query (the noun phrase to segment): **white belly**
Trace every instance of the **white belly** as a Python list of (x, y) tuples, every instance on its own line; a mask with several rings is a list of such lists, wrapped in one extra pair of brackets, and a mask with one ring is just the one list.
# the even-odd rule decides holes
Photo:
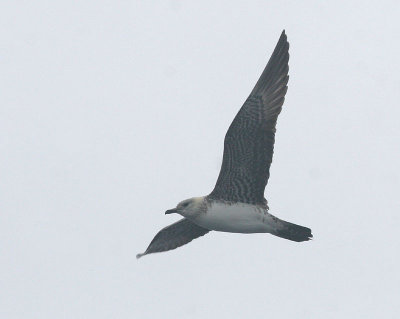
[(240, 203), (231, 205), (220, 203), (213, 203), (208, 209), (206, 213), (198, 215), (193, 221), (200, 226), (212, 230), (227, 232), (242, 233), (264, 233), (269, 232), (272, 230), (269, 222), (271, 218), (271, 214), (268, 214), (267, 210), (256, 206)]

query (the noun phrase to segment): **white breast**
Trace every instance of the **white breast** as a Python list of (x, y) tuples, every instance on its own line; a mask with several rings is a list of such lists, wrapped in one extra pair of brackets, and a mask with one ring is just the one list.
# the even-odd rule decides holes
[(234, 204), (226, 204), (217, 202), (210, 205), (206, 213), (198, 215), (193, 221), (197, 224), (208, 229), (226, 232), (243, 233), (261, 233), (270, 232), (271, 228), (268, 222), (270, 218), (271, 218), (266, 209), (252, 205), (240, 203)]

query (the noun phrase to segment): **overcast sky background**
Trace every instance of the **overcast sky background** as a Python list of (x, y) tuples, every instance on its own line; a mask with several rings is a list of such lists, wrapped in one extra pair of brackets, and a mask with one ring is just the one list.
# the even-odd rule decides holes
[[(398, 318), (400, 314), (400, 235), (399, 106), (400, 96), (400, 2), (394, 1), (49, 1), (2, 1), (0, 5), (0, 282), (0, 318), (324, 318)], [(274, 160), (266, 193), (272, 214), (313, 229), (314, 241), (299, 244), (265, 234), (247, 235), (214, 232), (172, 252), (147, 256), (137, 261), (135, 254), (144, 251), (156, 232), (180, 218), (163, 214), (182, 199), (208, 194), (214, 185), (221, 165), (224, 133), (264, 69), (283, 28), (290, 43), (290, 77), (287, 98), (278, 121)]]

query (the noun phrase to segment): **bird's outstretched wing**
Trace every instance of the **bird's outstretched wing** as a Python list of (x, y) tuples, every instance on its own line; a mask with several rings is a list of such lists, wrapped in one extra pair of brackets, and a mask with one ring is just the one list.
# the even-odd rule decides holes
[(284, 30), (268, 63), (250, 95), (238, 113), (227, 131), (224, 142), (224, 150), (222, 166), (216, 185), (208, 198), (253, 204), (265, 204), (264, 192), (269, 176), (270, 165), (272, 161), (277, 118), (281, 111), (287, 89), (288, 77), (289, 44)]
[(168, 226), (159, 231), (149, 245), (145, 252), (141, 254), (137, 254), (136, 257), (139, 258), (145, 255), (152, 253), (161, 252), (171, 250), (184, 245), (195, 239), (204, 235), (209, 232), (209, 230), (199, 226), (184, 218), (175, 223)]

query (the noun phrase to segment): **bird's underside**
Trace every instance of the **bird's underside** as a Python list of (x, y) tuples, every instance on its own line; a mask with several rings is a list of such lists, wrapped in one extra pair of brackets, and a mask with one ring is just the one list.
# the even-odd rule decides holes
[[(147, 254), (171, 250), (186, 244), (193, 240), (206, 234), (211, 230), (241, 232), (245, 233), (264, 232), (297, 242), (308, 240), (312, 238), (311, 229), (281, 220), (268, 213), (267, 202), (264, 197), (264, 191), (270, 175), (269, 171), (273, 155), (277, 119), (282, 107), (287, 89), (288, 77), (289, 44), (284, 30), (271, 57), (254, 88), (234, 119), (225, 136), (223, 159), (220, 173), (213, 191), (204, 198), (204, 205), (200, 205), (203, 215), (189, 216), (159, 231), (143, 254), (137, 254), (138, 258)], [(185, 217), (184, 207), (176, 211)], [(217, 208), (216, 203), (223, 203), (228, 205)]]

